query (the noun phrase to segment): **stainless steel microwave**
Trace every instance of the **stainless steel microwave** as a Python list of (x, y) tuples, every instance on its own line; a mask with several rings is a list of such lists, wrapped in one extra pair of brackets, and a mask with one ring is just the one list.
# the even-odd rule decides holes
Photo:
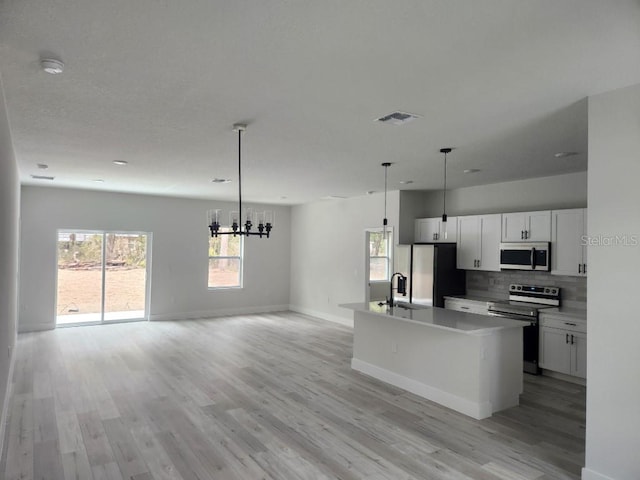
[(550, 242), (510, 242), (500, 244), (500, 268), (504, 270), (525, 270), (550, 271)]

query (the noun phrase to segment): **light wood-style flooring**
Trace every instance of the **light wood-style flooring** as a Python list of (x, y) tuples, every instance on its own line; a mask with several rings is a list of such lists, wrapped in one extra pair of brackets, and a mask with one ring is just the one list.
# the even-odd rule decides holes
[(578, 479), (584, 462), (585, 388), (550, 378), (525, 375), (525, 392), (519, 405), (480, 422), (351, 370), (352, 329), (289, 312), (194, 321), (140, 323), (71, 328), (19, 335), (9, 419), (0, 469), (0, 479), (132, 479), (137, 480), (274, 479), (381, 479), (492, 480)]

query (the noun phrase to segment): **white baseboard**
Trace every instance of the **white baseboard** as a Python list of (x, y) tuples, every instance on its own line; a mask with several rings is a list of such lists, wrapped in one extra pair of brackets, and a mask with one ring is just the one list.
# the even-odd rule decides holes
[(13, 386), (13, 376), (16, 353), (17, 341), (11, 351), (11, 355), (5, 397), (3, 400), (2, 410), (0, 413), (0, 458), (3, 454), (4, 442), (8, 419), (9, 407)]
[(35, 332), (39, 331), (52, 330), (56, 328), (55, 323), (46, 322), (48, 323), (31, 324), (23, 325), (18, 324), (18, 333), (24, 333)]
[(290, 305), (289, 310), (299, 313), (311, 316), (353, 328), (353, 318), (344, 318), (339, 316), (328, 314), (327, 313), (303, 307), (296, 305)]
[(351, 367), (356, 370), (371, 376), (382, 381), (398, 387), (454, 410), (479, 420), (485, 418), (490, 417), (492, 413), (492, 406), (489, 402), (477, 403), (430, 386), (355, 358), (352, 358)]
[(247, 307), (215, 309), (217, 310), (164, 314), (153, 314), (149, 316), (149, 321), (165, 321), (188, 320), (192, 320), (212, 318), (225, 316), (244, 315), (279, 312), (290, 310), (288, 305), (273, 305), (271, 306)]
[(582, 470), (581, 479), (584, 480), (615, 480), (614, 478), (604, 475), (584, 467)]

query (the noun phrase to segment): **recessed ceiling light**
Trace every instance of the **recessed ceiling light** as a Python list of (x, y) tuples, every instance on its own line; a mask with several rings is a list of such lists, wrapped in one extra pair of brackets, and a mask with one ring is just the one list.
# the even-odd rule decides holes
[(31, 178), (41, 180), (54, 180), (55, 177), (51, 176), (39, 175), (33, 175), (32, 173)]
[(373, 190), (370, 190), (366, 192), (368, 194), (366, 195), (371, 195), (377, 192)]
[(48, 169), (48, 165), (46, 164), (38, 163), (37, 166), (38, 169)]
[(114, 159), (113, 164), (120, 166), (124, 166), (128, 165), (128, 162), (124, 160), (115, 160)]
[(285, 196), (281, 196), (280, 199), (286, 199), (289, 197)]
[(559, 152), (554, 154), (554, 157), (557, 158), (563, 158), (577, 155), (580, 153), (578, 152), (568, 151), (570, 152)]
[(476, 173), (481, 171), (480, 169), (472, 168), (470, 169), (465, 169), (463, 172), (463, 173), (468, 174)]
[(340, 199), (344, 199), (348, 198), (344, 196), (332, 195), (329, 195), (322, 197), (322, 199), (329, 200), (336, 200)]
[(218, 178), (214, 178), (212, 181), (212, 183), (216, 183), (221, 184), (230, 183), (231, 181), (230, 179)]
[(47, 58), (45, 59), (41, 59), (40, 63), (41, 67), (46, 73), (54, 75), (62, 73), (64, 69), (64, 63), (56, 59)]
[(398, 182), (401, 184), (410, 184), (415, 183), (411, 180), (402, 180)]
[(103, 179), (94, 179), (93, 182), (98, 183), (103, 183), (106, 181)]

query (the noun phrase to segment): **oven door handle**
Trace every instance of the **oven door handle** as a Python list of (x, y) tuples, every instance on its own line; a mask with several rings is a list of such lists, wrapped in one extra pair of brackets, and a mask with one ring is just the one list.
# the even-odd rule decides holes
[(520, 321), (523, 322), (529, 322), (531, 326), (536, 326), (537, 324), (536, 320), (533, 320), (529, 317), (517, 317), (519, 316), (513, 314), (509, 314), (493, 311), (489, 311), (487, 315), (497, 317), (503, 318)]

